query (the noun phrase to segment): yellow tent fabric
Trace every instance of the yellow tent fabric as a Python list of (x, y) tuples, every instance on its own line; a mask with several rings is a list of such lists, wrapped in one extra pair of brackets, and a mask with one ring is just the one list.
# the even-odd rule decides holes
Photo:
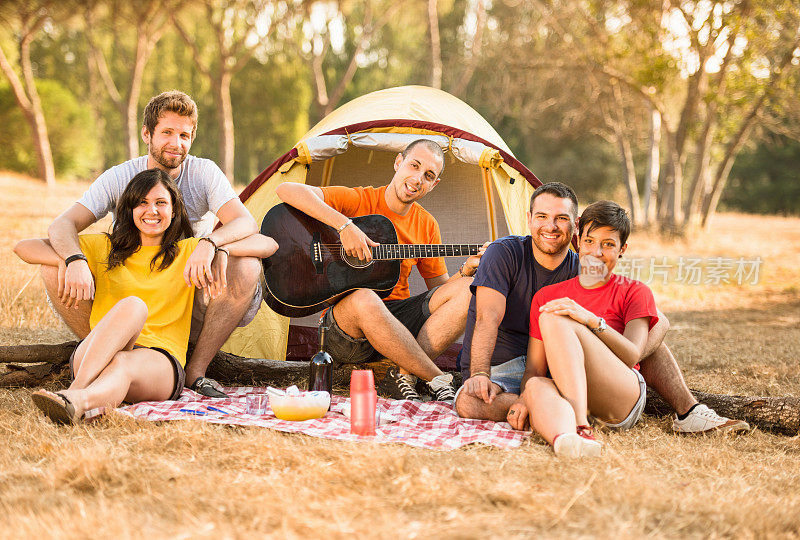
[(479, 136), (506, 152), (512, 152), (497, 132), (477, 111), (459, 99), (444, 91), (424, 86), (403, 86), (381, 90), (367, 94), (339, 107), (311, 128), (301, 140), (321, 135), (337, 128), (364, 122), (393, 119), (416, 120), (436, 123), (452, 127)]
[[(421, 86), (406, 86), (377, 91), (358, 98), (338, 108), (309, 130), (296, 145), (297, 156), (269, 168), (256, 179), (244, 200), (245, 205), (259, 224), (270, 208), (280, 202), (274, 191), (278, 184), (288, 181), (306, 183), (311, 170), (317, 182), (328, 180), (332, 171), (340, 173), (342, 167), (353, 167), (354, 160), (361, 168), (378, 167), (377, 161), (385, 160), (379, 171), (384, 175), (387, 161), (395, 155), (381, 157), (371, 150), (349, 148), (344, 155), (313, 163), (306, 141), (335, 131), (339, 133), (372, 132), (446, 136), (452, 138), (450, 134), (430, 128), (436, 124), (458, 130), (491, 144), (494, 148), (486, 147), (480, 156), (479, 165), (459, 164), (451, 154), (444, 172), (454, 175), (469, 169), (477, 172), (469, 196), (484, 199), (486, 219), (490, 220), (491, 240), (502, 234), (527, 234), (526, 212), (529, 199), (534, 188), (526, 177), (539, 181), (516, 160), (508, 147), (491, 125), (466, 103), (443, 91)], [(249, 326), (235, 330), (223, 349), (229, 352), (253, 358), (285, 359), (289, 319), (278, 315), (263, 304), (256, 318)], [(508, 164), (498, 150), (503, 151), (516, 165)], [(368, 177), (378, 186), (384, 177), (374, 178), (376, 174)], [(367, 128), (359, 130), (366, 123), (374, 124)]]

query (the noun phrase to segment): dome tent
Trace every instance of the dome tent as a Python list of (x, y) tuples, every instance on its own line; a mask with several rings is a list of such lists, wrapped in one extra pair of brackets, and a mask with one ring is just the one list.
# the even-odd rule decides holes
[[(384, 185), (392, 178), (394, 157), (409, 143), (420, 138), (428, 138), (438, 143), (445, 151), (445, 167), (439, 184), (419, 202), (438, 220), (444, 243), (477, 244), (511, 234), (527, 235), (526, 212), (531, 193), (542, 183), (514, 155), (492, 126), (467, 104), (444, 91), (422, 86), (404, 86), (377, 91), (357, 98), (333, 111), (307, 132), (296, 145), (259, 174), (241, 193), (240, 198), (259, 224), (270, 208), (281, 202), (275, 193), (277, 185), (289, 181), (319, 186), (338, 185), (353, 186)], [(263, 306), (252, 323), (235, 331), (225, 345), (223, 350), (246, 357), (286, 359), (290, 320)], [(412, 294), (425, 290), (424, 281), (413, 271), (409, 282)], [(291, 320), (294, 329), (315, 326), (317, 316)], [(464, 258), (447, 258), (446, 262), (450, 275), (456, 272)]]

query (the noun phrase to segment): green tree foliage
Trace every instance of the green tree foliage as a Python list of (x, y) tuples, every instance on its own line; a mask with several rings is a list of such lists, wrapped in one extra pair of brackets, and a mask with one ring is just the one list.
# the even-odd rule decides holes
[(742, 152), (732, 170), (729, 184), (721, 202), (726, 208), (748, 212), (766, 214), (800, 215), (800, 142), (784, 136), (776, 136), (765, 140), (755, 148)]
[(236, 131), (235, 141), (237, 150), (235, 168), (236, 178), (246, 184), (282, 154), (289, 150), (309, 128), (308, 110), (312, 101), (311, 88), (306, 82), (307, 70), (305, 65), (297, 62), (290, 55), (274, 54), (265, 58), (257, 56), (249, 62), (234, 81), (231, 92), (233, 101), (236, 105), (234, 116)]
[[(37, 89), (41, 97), (44, 113), (48, 119), (48, 127), (55, 168), (61, 178), (85, 178), (98, 169), (100, 162), (98, 148), (103, 139), (97, 133), (89, 111), (66, 87), (54, 80), (38, 80)], [(37, 174), (37, 159), (31, 140), (29, 124), (25, 120), (21, 111), (15, 105), (11, 90), (7, 84), (0, 84), (0, 124), (3, 128), (0, 132), (0, 163), (5, 168), (33, 175)]]

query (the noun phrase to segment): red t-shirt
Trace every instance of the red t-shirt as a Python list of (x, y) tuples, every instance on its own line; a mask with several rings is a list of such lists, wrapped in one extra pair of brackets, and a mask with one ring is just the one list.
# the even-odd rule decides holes
[[(386, 186), (375, 188), (370, 186), (352, 188), (341, 186), (330, 186), (322, 188), (325, 203), (348, 217), (354, 217), (372, 214), (379, 214), (388, 218), (394, 224), (399, 244), (441, 244), (441, 236), (438, 224), (434, 217), (418, 204), (414, 202), (407, 215), (400, 215), (391, 210), (386, 203), (384, 196)], [(443, 257), (430, 258), (402, 259), (401, 264), (401, 273), (397, 284), (385, 300), (393, 300), (404, 299), (410, 296), (408, 281), (412, 266), (416, 265), (422, 277), (427, 279), (440, 276), (448, 272)]]
[(642, 282), (614, 274), (608, 282), (601, 287), (590, 289), (582, 287), (577, 277), (542, 288), (533, 297), (530, 315), (530, 336), (536, 339), (542, 339), (538, 322), (541, 306), (552, 300), (568, 297), (594, 314), (605, 319), (608, 326), (622, 334), (627, 323), (636, 318), (649, 317), (649, 326), (651, 330), (658, 320), (655, 301), (651, 290)]

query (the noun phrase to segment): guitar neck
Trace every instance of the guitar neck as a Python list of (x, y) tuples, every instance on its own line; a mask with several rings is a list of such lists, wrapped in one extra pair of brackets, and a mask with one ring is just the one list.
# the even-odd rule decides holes
[(451, 257), (476, 255), (483, 244), (382, 244), (372, 248), (373, 259), (382, 260), (390, 260), (414, 258)]

